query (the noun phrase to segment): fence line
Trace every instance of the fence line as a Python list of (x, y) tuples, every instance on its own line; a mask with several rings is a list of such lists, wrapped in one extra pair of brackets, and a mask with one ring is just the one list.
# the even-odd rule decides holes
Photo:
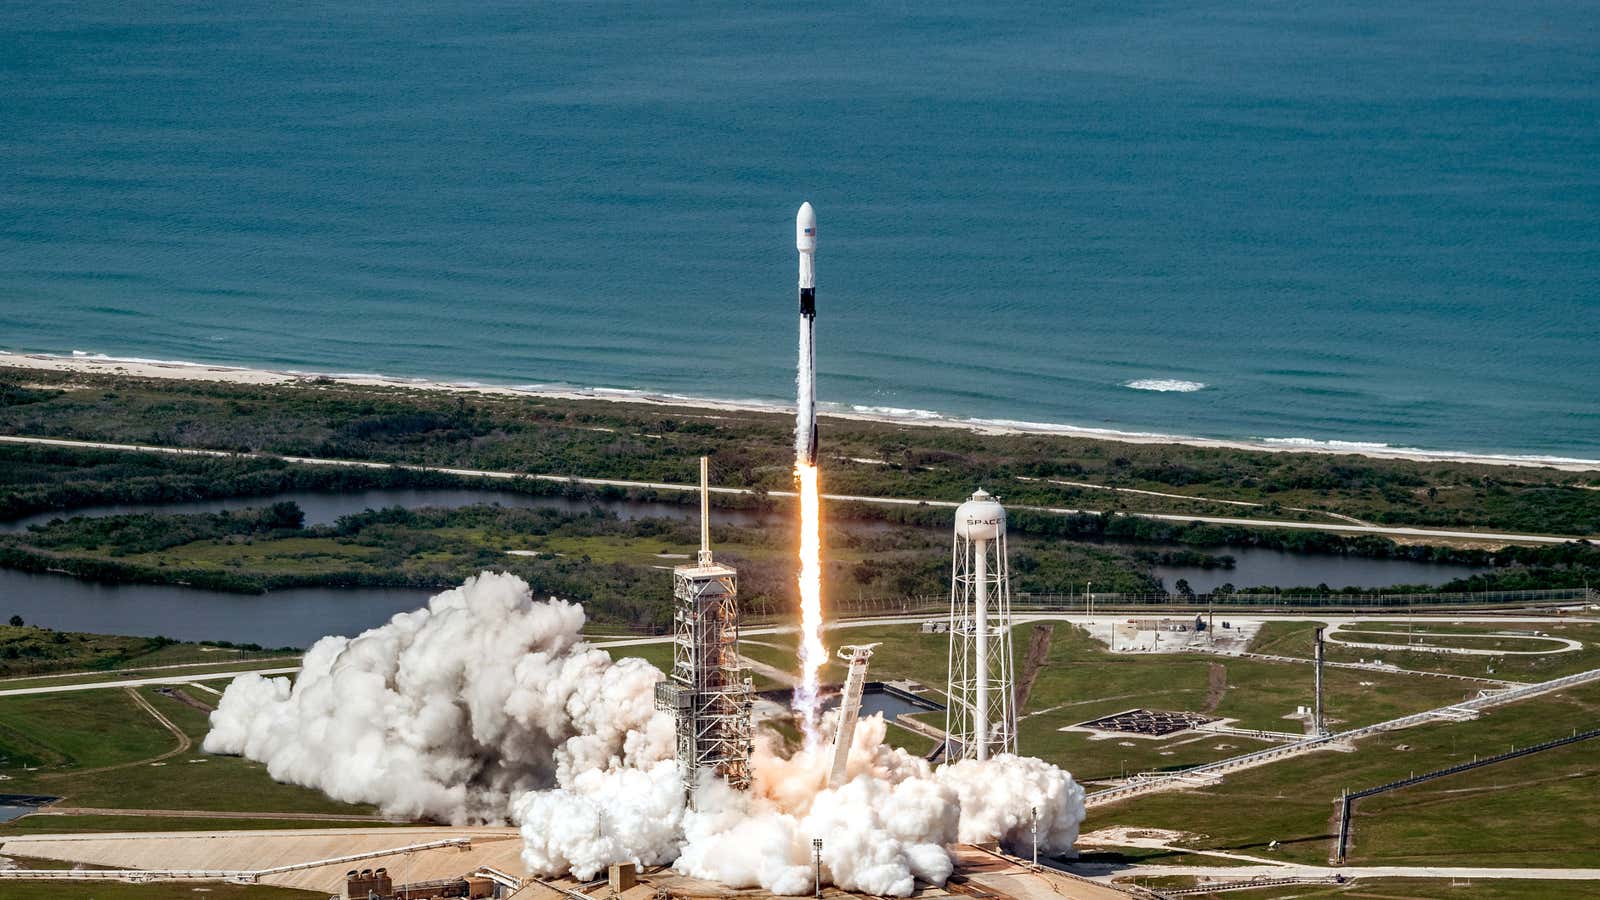
[(1477, 697), (1455, 704), (1333, 734), (1309, 737), (1301, 741), (1249, 753), (1168, 773), (1139, 773), (1122, 785), (1087, 794), (1085, 803), (1091, 807), (1183, 784), (1220, 781), (1223, 774), (1311, 751), (1318, 748), (1349, 742), (1381, 732), (1406, 728), (1429, 722), (1459, 720), (1459, 716), (1533, 696), (1600, 680), (1600, 668), (1505, 690), (1485, 690)]
[(1364, 798), (1414, 785), (1579, 742), (1600, 737), (1600, 728), (1582, 732), (1575, 732), (1571, 735), (1469, 762), (1458, 764), (1374, 787), (1341, 794), (1339, 829), (1335, 846), (1334, 861), (1340, 865), (1346, 861), (1351, 820), (1355, 801)]

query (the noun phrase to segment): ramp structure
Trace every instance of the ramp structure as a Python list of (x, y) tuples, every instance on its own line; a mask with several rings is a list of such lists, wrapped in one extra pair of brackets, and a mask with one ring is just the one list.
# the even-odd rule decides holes
[(850, 645), (839, 648), (838, 657), (850, 663), (839, 710), (839, 723), (835, 737), (834, 757), (829, 779), (829, 787), (837, 787), (844, 783), (849, 754), (862, 700), (868, 665), (873, 649), (880, 644), (875, 643), (867, 645)]

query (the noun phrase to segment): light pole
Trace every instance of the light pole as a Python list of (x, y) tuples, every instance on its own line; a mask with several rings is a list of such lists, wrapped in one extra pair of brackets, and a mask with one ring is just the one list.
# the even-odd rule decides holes
[(822, 895), (820, 877), (820, 856), (823, 843), (822, 838), (815, 838), (811, 841), (814, 853), (814, 873), (815, 897), (819, 899)]
[(1093, 607), (1092, 580), (1086, 583), (1086, 609), (1090, 625), (1093, 624)]
[(1032, 823), (1031, 827), (1032, 837), (1032, 863), (1034, 867), (1038, 867), (1038, 806), (1032, 807)]

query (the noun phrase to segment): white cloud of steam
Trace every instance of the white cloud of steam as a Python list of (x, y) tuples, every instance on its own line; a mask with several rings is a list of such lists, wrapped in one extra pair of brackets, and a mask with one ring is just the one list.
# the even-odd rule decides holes
[(595, 768), (636, 767), (671, 755), (671, 722), (654, 714), (653, 687), (661, 673), (640, 659), (618, 661), (581, 641), (582, 607), (557, 600), (533, 604), (527, 584), (512, 575), (486, 573), (431, 598), (426, 608), (400, 614), (355, 638), (327, 637), (310, 648), (296, 682), (248, 675), (235, 679), (224, 693), (203, 746), (209, 752), (240, 754), (264, 762), (275, 779), (318, 788), (338, 800), (377, 803), (386, 813), (464, 823), (505, 821), (511, 793), (553, 786), (563, 777)]
[(1030, 846), (1031, 808), (1039, 806), (1041, 850), (1070, 850), (1084, 813), (1082, 789), (1064, 772), (1039, 760), (1008, 756), (932, 769), (925, 760), (883, 744), (886, 726), (880, 714), (858, 722), (844, 786), (825, 789), (831, 753), (788, 752), (772, 731), (758, 728), (752, 791), (739, 793), (710, 778), (703, 782), (697, 811), (684, 808), (669, 716), (653, 710), (653, 687), (663, 675), (637, 658), (617, 661), (582, 641), (582, 607), (556, 600), (534, 603), (526, 583), (511, 575), (485, 573), (353, 639), (327, 637), (312, 647), (296, 682), (243, 675), (227, 687), (203, 748), (264, 761), (274, 778), (320, 789), (338, 800), (375, 803), (387, 813), (457, 822), (520, 822), (526, 864), (540, 874), (593, 878), (613, 862), (672, 863), (685, 874), (781, 894), (808, 894), (812, 888), (812, 837), (823, 837), (823, 879), (840, 887), (885, 896), (906, 896), (917, 881), (941, 883), (951, 874), (949, 842), (1000, 840), (1021, 851)]

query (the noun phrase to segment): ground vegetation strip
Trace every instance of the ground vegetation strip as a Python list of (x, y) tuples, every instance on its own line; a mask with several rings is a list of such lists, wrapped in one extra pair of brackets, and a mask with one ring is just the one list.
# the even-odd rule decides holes
[[(717, 462), (719, 484), (770, 490), (791, 487), (792, 422), (786, 414), (677, 408), (587, 400), (502, 396), (360, 386), (324, 380), (272, 387), (152, 380), (7, 368), (0, 374), (0, 433), (360, 460), (677, 482), (689, 481), (695, 456), (710, 454)], [(1591, 491), (1594, 474), (1467, 464), (1117, 442), (1055, 435), (978, 434), (969, 430), (842, 420), (827, 421), (828, 489), (837, 493), (959, 500), (981, 482), (1014, 503), (1203, 515), (1236, 515), (1240, 508), (1211, 500), (1262, 503), (1261, 514), (1287, 519), (1367, 522), (1583, 535), (1600, 533), (1600, 492)]]

